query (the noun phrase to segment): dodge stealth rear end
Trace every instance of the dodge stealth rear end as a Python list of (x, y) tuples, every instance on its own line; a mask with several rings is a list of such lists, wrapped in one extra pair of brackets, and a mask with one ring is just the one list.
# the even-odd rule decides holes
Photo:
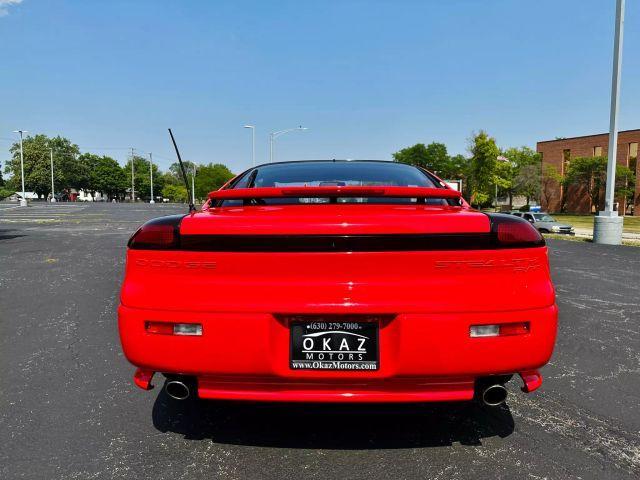
[(150, 389), (154, 373), (165, 374), (167, 393), (176, 399), (194, 395), (207, 399), (334, 402), (416, 402), (482, 399), (489, 404), (500, 404), (507, 395), (503, 385), (514, 373), (522, 376), (524, 392), (537, 389), (543, 380), (538, 371), (551, 357), (556, 335), (557, 311), (544, 240), (528, 222), (514, 216), (482, 213), (471, 209), (458, 193), (425, 170), (397, 163), (324, 161), (271, 164), (250, 169), (211, 195), (201, 210), (195, 213), (157, 218), (145, 224), (130, 238), (119, 315), (120, 336), (126, 358), (137, 367), (134, 380), (142, 389)]

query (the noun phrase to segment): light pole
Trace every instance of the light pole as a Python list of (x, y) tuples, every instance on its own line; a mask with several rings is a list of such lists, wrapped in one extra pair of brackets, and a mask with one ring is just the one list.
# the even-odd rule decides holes
[(252, 131), (252, 166), (255, 166), (255, 126), (251, 125), (245, 125), (244, 128), (251, 129)]
[(51, 199), (51, 203), (55, 203), (57, 201), (55, 197), (54, 178), (54, 173), (53, 152), (53, 148), (50, 148), (50, 154), (51, 174), (51, 195), (52, 195)]
[(134, 180), (134, 149), (135, 148), (131, 147), (131, 177), (132, 175), (131, 184), (131, 202), (134, 203), (135, 201)]
[(153, 204), (155, 203), (154, 199), (153, 184), (153, 169), (152, 152), (149, 152), (149, 156), (150, 172), (150, 196), (151, 196), (149, 204)]
[(295, 131), (298, 130), (307, 130), (307, 128), (305, 127), (299, 126), (297, 127), (283, 130), (275, 132), (270, 133), (270, 163), (274, 162), (273, 161), (274, 155), (274, 140), (278, 137), (289, 132)]
[(28, 206), (26, 198), (25, 187), (24, 170), (23, 147), (23, 133), (29, 133), (25, 130), (17, 130), (13, 133), (19, 133), (20, 137), (20, 149), (21, 171), (22, 197), (19, 204), (19, 205), (24, 207)]
[(623, 219), (614, 208), (615, 184), (615, 175), (617, 160), (617, 130), (619, 93), (621, 72), (621, 59), (622, 55), (625, 0), (616, 0), (616, 17), (613, 59), (610, 116), (610, 126), (608, 152), (606, 192), (605, 197), (605, 210), (601, 211), (594, 218), (593, 243), (620, 245), (622, 241)]

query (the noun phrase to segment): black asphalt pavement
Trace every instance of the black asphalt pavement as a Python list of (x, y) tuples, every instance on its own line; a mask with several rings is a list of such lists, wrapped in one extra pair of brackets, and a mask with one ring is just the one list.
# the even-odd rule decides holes
[(549, 241), (551, 264), (560, 306), (560, 328), (555, 354), (543, 373), (545, 381), (541, 390), (528, 396), (519, 391), (519, 380), (510, 382), (508, 406), (491, 411), (472, 404), (356, 406), (245, 404), (169, 400), (159, 387), (146, 393), (132, 385), (133, 368), (123, 357), (118, 340), (116, 312), (127, 238), (146, 218), (184, 211), (182, 205), (58, 204), (16, 208), (0, 203), (0, 479), (199, 479), (203, 478), (408, 479), (483, 478), (615, 479), (640, 478), (640, 249), (555, 240)]

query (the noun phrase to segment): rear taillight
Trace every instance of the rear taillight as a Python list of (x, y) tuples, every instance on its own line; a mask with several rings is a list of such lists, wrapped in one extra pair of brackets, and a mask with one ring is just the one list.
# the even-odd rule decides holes
[(168, 250), (180, 248), (180, 235), (179, 231), (180, 223), (184, 215), (172, 215), (157, 218), (149, 221), (143, 225), (133, 234), (128, 243), (128, 247), (132, 249), (149, 250)]
[(153, 321), (147, 321), (145, 324), (145, 330), (151, 334), (169, 335), (188, 336), (202, 336), (202, 324), (196, 323), (177, 323)]
[(478, 325), (474, 325), (470, 326), (470, 337), (474, 338), (487, 337), (522, 335), (528, 334), (530, 331), (530, 326), (529, 322), (517, 322), (515, 323), (496, 324)]
[(498, 245), (502, 247), (513, 248), (520, 248), (544, 246), (545, 242), (541, 234), (527, 221), (513, 215), (506, 214), (490, 213), (489, 216), (491, 224), (491, 231)]

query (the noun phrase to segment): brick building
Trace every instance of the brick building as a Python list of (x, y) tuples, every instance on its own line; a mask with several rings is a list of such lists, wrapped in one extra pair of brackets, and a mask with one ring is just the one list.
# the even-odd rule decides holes
[[(571, 158), (593, 156), (607, 156), (609, 135), (605, 134), (592, 135), (537, 142), (537, 152), (542, 154), (543, 170), (547, 164), (552, 166), (562, 175), (566, 174)], [(617, 163), (628, 167), (636, 172), (636, 186), (633, 202), (627, 202), (625, 198), (616, 199), (619, 204), (619, 214), (629, 214), (633, 211), (634, 215), (640, 215), (640, 170), (637, 160), (640, 141), (640, 129), (619, 132), (618, 137)], [(566, 192), (566, 212), (587, 213), (594, 210), (590, 205), (590, 198), (584, 190), (576, 186), (570, 186)], [(557, 182), (543, 182), (542, 205), (543, 209), (552, 212), (559, 212), (563, 189)], [(604, 188), (601, 196), (604, 196)], [(602, 200), (601, 205), (605, 205)]]

